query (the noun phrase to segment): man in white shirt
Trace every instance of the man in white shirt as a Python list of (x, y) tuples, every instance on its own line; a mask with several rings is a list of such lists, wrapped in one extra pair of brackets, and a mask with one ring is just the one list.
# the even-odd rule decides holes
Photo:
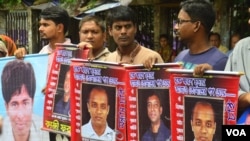
[(81, 132), (82, 140), (90, 140), (88, 139), (94, 140), (113, 141), (115, 141), (115, 131), (110, 128), (107, 123), (107, 117), (109, 113), (109, 108), (110, 110), (108, 95), (105, 89), (101, 87), (94, 87), (90, 92), (87, 104), (88, 111), (90, 114), (90, 119), (88, 123), (84, 124), (81, 128)]

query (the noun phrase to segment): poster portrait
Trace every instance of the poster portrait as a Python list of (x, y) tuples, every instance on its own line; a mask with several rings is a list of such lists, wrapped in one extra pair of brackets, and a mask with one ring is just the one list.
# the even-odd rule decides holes
[[(161, 88), (155, 89), (147, 89), (140, 88), (142, 89), (138, 89), (138, 95), (137, 93), (138, 99), (138, 106), (138, 111), (137, 111), (139, 115), (137, 120), (138, 122), (139, 132), (140, 138), (138, 139), (142, 141), (143, 136), (146, 136), (146, 132), (150, 129), (151, 121), (152, 120), (154, 123), (159, 115), (162, 123), (162, 126), (165, 126), (165, 128), (170, 129), (170, 121), (171, 123), (170, 116), (170, 109), (169, 90), (167, 89), (159, 89)], [(149, 100), (151, 96), (152, 98), (156, 95), (158, 96), (152, 100), (159, 100), (159, 103), (152, 103), (152, 106), (154, 107), (148, 107), (151, 106)], [(160, 111), (155, 108), (157, 105), (155, 104), (159, 104), (158, 106), (162, 108), (161, 109)], [(167, 130), (165, 133), (163, 129), (164, 134), (167, 134)], [(147, 109), (150, 108), (152, 109)]]
[[(125, 91), (126, 85), (125, 81), (126, 79), (125, 70), (123, 66), (117, 63), (109, 63), (101, 61), (91, 61), (84, 59), (72, 59), (70, 64), (71, 78), (71, 96), (73, 97), (71, 107), (71, 140), (80, 140), (84, 141), (88, 140), (99, 141), (109, 141), (113, 140), (120, 141), (126, 141), (126, 100), (126, 95)], [(102, 133), (96, 132), (98, 131), (96, 127), (102, 131)]]
[[(170, 121), (170, 110), (169, 101), (170, 103), (169, 92), (170, 82), (169, 78), (170, 74), (165, 70), (172, 68), (178, 69), (182, 66), (178, 63), (160, 63), (154, 65), (151, 70), (145, 69), (143, 65), (124, 65), (126, 70), (126, 74), (128, 79), (126, 82), (127, 86), (126, 87), (127, 98), (126, 96), (127, 109), (126, 107), (127, 115), (127, 130), (128, 140), (138, 140), (143, 141), (160, 139), (161, 140), (168, 140), (171, 136)], [(153, 122), (157, 124), (158, 134), (154, 136), (151, 135), (153, 134), (149, 129)], [(158, 108), (153, 108), (155, 112), (153, 113), (149, 108), (153, 105)], [(158, 96), (150, 96), (153, 92)], [(146, 100), (149, 95), (150, 97), (150, 102)], [(160, 102), (163, 100), (164, 98), (164, 102)], [(157, 103), (152, 101), (156, 101), (157, 99)]]
[[(6, 57), (0, 59), (0, 72), (1, 76), (0, 87), (1, 91), (0, 100), (0, 114), (3, 118), (3, 126), (2, 133), (0, 136), (0, 140), (7, 140), (11, 141), (15, 138), (19, 138), (24, 135), (28, 133), (29, 136), (26, 139), (37, 141), (45, 140), (49, 140), (49, 136), (48, 132), (42, 130), (43, 110), (43, 108), (45, 96), (42, 91), (46, 84), (46, 80), (48, 61), (48, 54), (34, 54), (30, 55), (25, 55), (24, 59), (17, 59), (14, 57)], [(15, 120), (19, 119), (18, 122)]]
[[(109, 133), (107, 133), (107, 138), (104, 139), (107, 141), (111, 141), (115, 140), (116, 136), (115, 128), (116, 112), (116, 87), (107, 85), (100, 85), (88, 83), (82, 83), (82, 111), (82, 129), (90, 122), (92, 121), (92, 125), (95, 122), (105, 122), (106, 126), (108, 126), (112, 131)], [(88, 131), (85, 130), (81, 130), (81, 135), (83, 139), (81, 140), (99, 140), (94, 138), (91, 138), (89, 134), (93, 134), (91, 132), (94, 132), (94, 130), (90, 132), (91, 133), (88, 132), (92, 128), (87, 127)], [(104, 89), (107, 100), (105, 97), (101, 97), (100, 93), (103, 93), (100, 91), (96, 91), (96, 93), (90, 93), (95, 89), (100, 89), (98, 90)], [(91, 96), (89, 95), (97, 95), (100, 99), (96, 100), (98, 99), (91, 100)], [(109, 106), (107, 107), (105, 109), (105, 106)], [(96, 118), (100, 118), (100, 120), (98, 119)], [(96, 124), (99, 125), (101, 124)], [(87, 133), (85, 134), (86, 131)]]
[[(195, 97), (186, 95), (184, 98), (184, 123), (188, 123), (186, 124), (185, 125), (185, 140), (194, 140), (194, 134), (198, 134), (199, 133), (194, 133), (196, 127), (199, 131), (202, 127), (204, 130), (211, 131), (206, 133), (207, 135), (203, 138), (207, 138), (211, 137), (213, 141), (214, 140), (218, 140), (222, 138), (221, 127), (224, 123), (224, 111), (225, 107), (224, 103), (224, 99), (216, 98), (207, 98), (195, 96)], [(206, 104), (210, 105), (203, 108), (203, 112), (199, 113), (195, 118), (194, 114), (195, 110), (195, 105), (199, 105), (198, 104)], [(212, 110), (211, 114), (205, 111), (208, 110)], [(195, 124), (191, 125), (191, 123), (192, 122)], [(217, 124), (214, 126), (213, 128), (213, 124)], [(202, 137), (202, 135), (199, 136)]]
[(63, 44), (57, 43), (56, 48), (50, 68), (48, 76), (48, 81), (46, 87), (46, 92), (44, 108), (44, 114), (43, 129), (51, 132), (60, 133), (65, 135), (70, 136), (71, 130), (70, 123), (71, 119), (71, 114), (70, 107), (71, 103), (70, 90), (70, 65), (71, 61), (69, 61), (73, 58), (87, 58), (88, 50), (82, 49), (84, 50), (78, 49), (77, 45), (71, 44)]
[[(171, 130), (172, 137), (172, 141), (193, 140), (197, 137), (200, 132), (192, 132), (197, 130), (203, 125), (207, 125), (209, 129), (210, 136), (207, 135), (205, 138), (220, 140), (222, 139), (221, 133), (221, 125), (232, 125), (236, 124), (237, 116), (238, 95), (239, 79), (242, 73), (238, 72), (212, 71), (206, 71), (204, 75), (199, 77), (197, 76), (193, 76), (193, 70), (178, 69), (169, 69), (170, 75), (170, 99), (171, 103), (170, 108), (173, 113), (171, 116), (171, 128), (177, 130)], [(209, 115), (211, 121), (207, 123), (201, 119), (197, 118), (202, 115)], [(191, 119), (190, 113), (193, 117)], [(200, 101), (197, 103), (198, 99)]]

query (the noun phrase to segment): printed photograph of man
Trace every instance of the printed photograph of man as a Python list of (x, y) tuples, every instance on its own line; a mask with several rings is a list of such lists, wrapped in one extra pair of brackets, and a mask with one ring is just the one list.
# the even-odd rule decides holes
[[(95, 87), (91, 86), (91, 88), (89, 91), (84, 88), (82, 88), (85, 92), (89, 92), (87, 99), (87, 102), (81, 102), (86, 104), (88, 109), (82, 112), (82, 116), (87, 115), (87, 111), (88, 112), (90, 116), (88, 121), (86, 122), (85, 123), (83, 119), (83, 126), (81, 127), (81, 131), (82, 141), (86, 140), (111, 141), (115, 141), (116, 135), (115, 131), (113, 130), (115, 126), (115, 125), (110, 126), (110, 122), (111, 123), (115, 123), (115, 101), (115, 89), (114, 87), (110, 87), (98, 86), (95, 85)], [(110, 113), (113, 117), (111, 122), (106, 121), (111, 117), (107, 117), (110, 115)], [(109, 112), (111, 112), (112, 109), (112, 113)]]
[(8, 116), (4, 117), (2, 134), (0, 136), (0, 141), (42, 141), (49, 140), (49, 136), (48, 132), (41, 130), (42, 124), (42, 117), (38, 116), (33, 113), (34, 98), (36, 89), (36, 80), (33, 68), (31, 64), (22, 60), (17, 59), (17, 60), (10, 61), (4, 66), (1, 77), (2, 90), (2, 94), (4, 99), (7, 115)]
[[(57, 91), (57, 95), (55, 96), (55, 100), (54, 111), (55, 113), (64, 115), (69, 116), (70, 116), (70, 71), (69, 66), (63, 67), (62, 66), (64, 65), (61, 65), (61, 69), (60, 74), (62, 76), (59, 76), (58, 87), (59, 87)], [(61, 86), (60, 83), (60, 82), (62, 82)]]
[[(170, 131), (169, 126), (170, 128), (169, 117), (169, 97), (168, 90), (164, 89), (151, 90), (147, 89), (139, 89), (138, 92), (138, 97), (139, 111), (138, 109), (139, 115), (139, 127), (140, 131), (141, 141), (165, 141), (170, 139), (171, 132)], [(145, 120), (145, 117), (147, 117), (147, 120)], [(166, 122), (167, 124), (168, 122), (168, 128), (167, 126)], [(162, 101), (164, 101), (164, 105), (163, 103)]]
[[(221, 140), (221, 134), (220, 134), (218, 129), (220, 129), (223, 122), (223, 100), (220, 100), (205, 98), (185, 97), (185, 106), (183, 107), (187, 106), (187, 109), (191, 108), (191, 111), (185, 109), (185, 118), (186, 118), (190, 117), (184, 122), (186, 126), (185, 133), (185, 140), (204, 141), (212, 141)], [(191, 117), (190, 115), (191, 112)], [(191, 133), (189, 132), (192, 131)]]

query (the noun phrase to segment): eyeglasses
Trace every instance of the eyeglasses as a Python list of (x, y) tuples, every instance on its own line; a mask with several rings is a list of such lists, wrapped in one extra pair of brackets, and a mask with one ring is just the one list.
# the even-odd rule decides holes
[(178, 26), (186, 22), (195, 22), (192, 20), (187, 20), (177, 19), (176, 22), (178, 25)]

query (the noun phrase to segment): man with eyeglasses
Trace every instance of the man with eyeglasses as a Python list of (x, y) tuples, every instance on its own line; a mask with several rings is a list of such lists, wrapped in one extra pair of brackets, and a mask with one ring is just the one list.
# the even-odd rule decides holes
[[(181, 8), (178, 14), (178, 18), (177, 23), (175, 27), (175, 32), (180, 40), (189, 48), (179, 53), (177, 57), (175, 58), (175, 62), (179, 62), (183, 63), (183, 67), (186, 69), (193, 69), (199, 64), (203, 64), (211, 67), (215, 70), (224, 70), (228, 57), (222, 53), (215, 47), (210, 46), (208, 38), (209, 33), (214, 24), (215, 20), (215, 12), (211, 4), (205, 0), (189, 0), (181, 2), (180, 6)], [(197, 70), (204, 72), (206, 67), (201, 67)]]

